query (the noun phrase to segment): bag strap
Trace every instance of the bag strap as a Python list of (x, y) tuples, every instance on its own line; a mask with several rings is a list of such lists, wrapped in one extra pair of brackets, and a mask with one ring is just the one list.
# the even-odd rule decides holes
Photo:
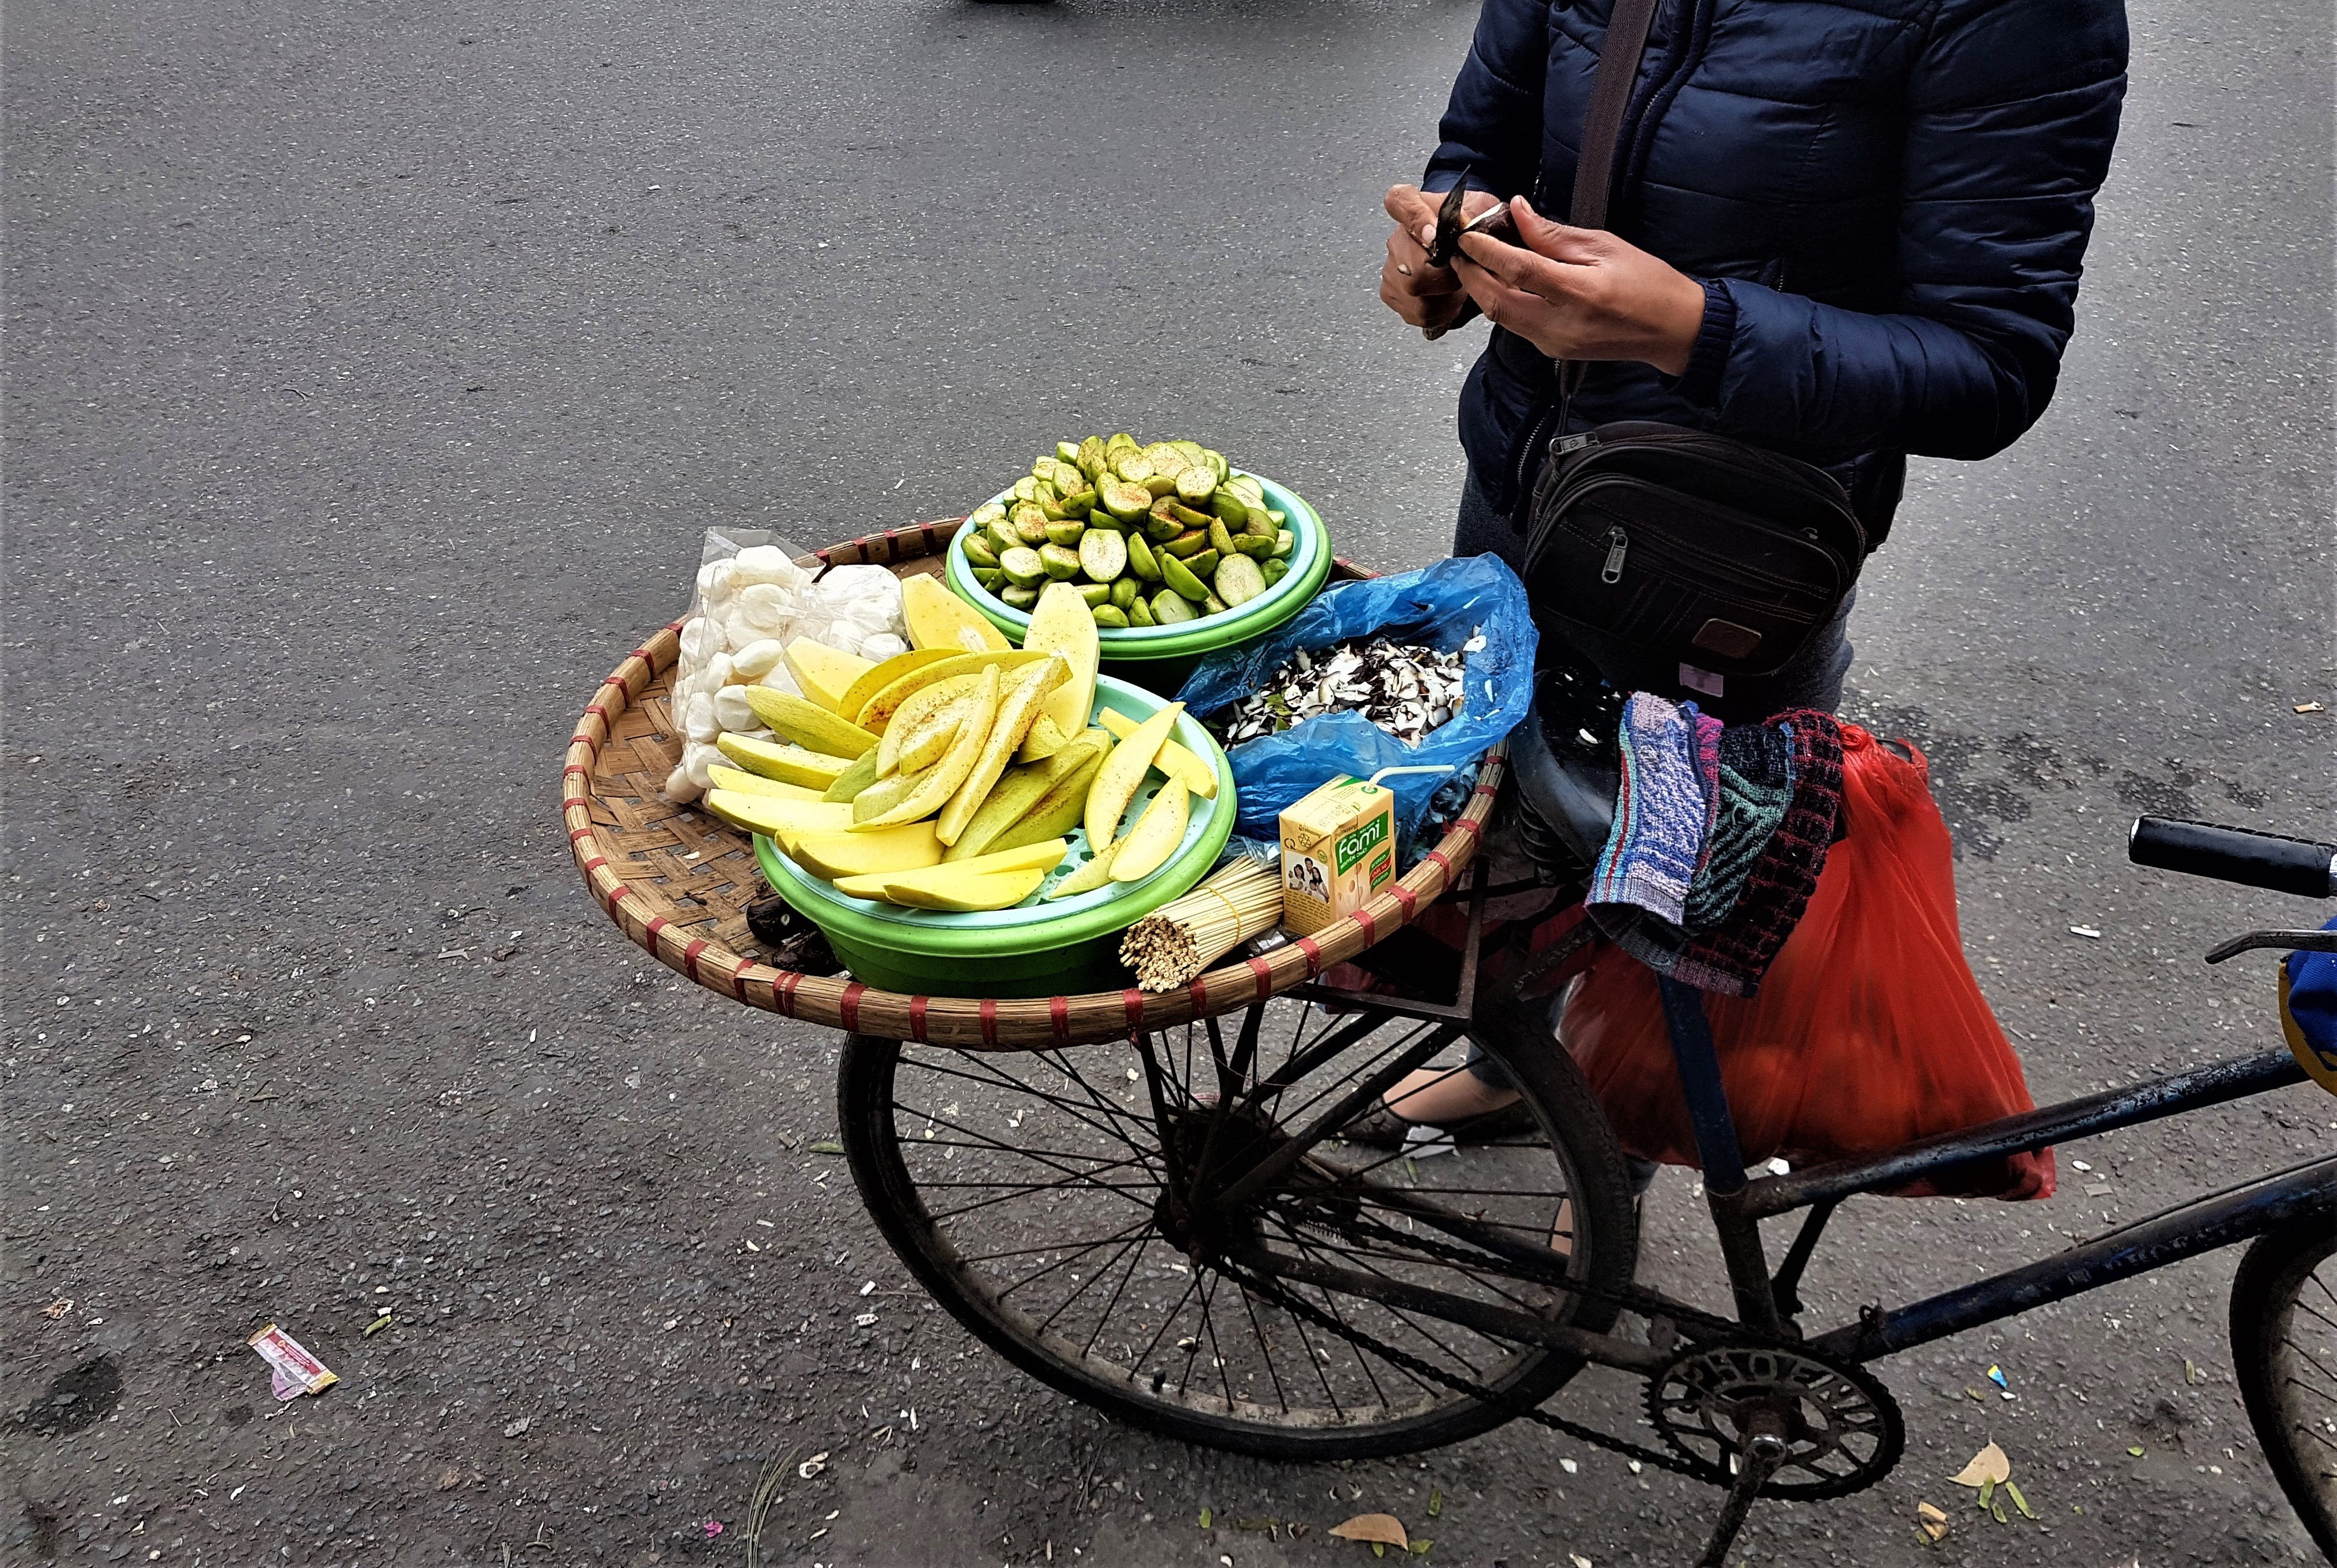
[(1591, 96), (1586, 110), (1569, 220), (1575, 227), (1598, 229), (1605, 225), (1615, 162), (1622, 123), (1658, 0), (1617, 0), (1602, 44)]
[[(1568, 221), (1577, 228), (1598, 229), (1605, 226), (1621, 127), (1658, 0), (1616, 0), (1601, 47), (1600, 55), (1584, 121)], [(1575, 395), (1588, 368), (1585, 361), (1565, 361), (1556, 366), (1560, 387), (1559, 426), (1561, 436)]]

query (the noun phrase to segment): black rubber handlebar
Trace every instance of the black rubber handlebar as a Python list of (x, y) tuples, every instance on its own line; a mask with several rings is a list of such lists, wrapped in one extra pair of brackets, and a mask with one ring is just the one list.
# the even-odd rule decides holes
[(2130, 832), (2128, 852), (2131, 862), (2185, 874), (2211, 877), (2268, 890), (2321, 897), (2337, 897), (2337, 846), (2222, 826), (2145, 816), (2137, 819)]

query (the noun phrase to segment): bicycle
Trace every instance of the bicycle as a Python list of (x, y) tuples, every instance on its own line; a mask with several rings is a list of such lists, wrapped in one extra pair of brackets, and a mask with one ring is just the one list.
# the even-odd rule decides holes
[[(1554, 756), (1535, 717), (1485, 758), (1472, 799), (1425, 860), (1356, 915), (1276, 952), (1234, 955), (1178, 993), (1109, 993), (1025, 1002), (894, 995), (753, 957), (748, 905), (761, 890), (749, 842), (660, 795), (680, 742), (669, 697), (680, 622), (650, 636), (598, 687), (568, 743), (562, 821), (592, 898), (634, 943), (691, 981), (741, 1004), (845, 1030), (837, 1097), (844, 1146), (865, 1207), (912, 1274), (966, 1328), (1026, 1373), (1111, 1416), (1192, 1443), (1290, 1461), (1386, 1456), (1464, 1439), (1521, 1416), (1725, 1492), (1701, 1564), (1718, 1564), (1756, 1497), (1818, 1499), (1853, 1494), (1887, 1475), (1905, 1444), (1901, 1412), (1867, 1366), (1891, 1354), (2221, 1247), (2250, 1240), (2233, 1293), (2232, 1338), (2244, 1401), (2277, 1476), (2316, 1544), (2337, 1563), (2337, 1156), (2249, 1180), (1961, 1288), (1811, 1333), (1797, 1288), (1833, 1212), (1853, 1195), (2297, 1084), (2311, 1075), (2337, 1093), (2337, 1058), (2266, 1052), (2071, 1101), (1876, 1154), (1768, 1175), (1745, 1170), (1698, 994), (1664, 981), (1661, 990), (1736, 1313), (1716, 1315), (1635, 1282), (1638, 1227), (1631, 1181), (1616, 1135), (1573, 1063), (1521, 999), (1569, 950), (1528, 951), (1528, 920), (1507, 926), (1499, 983), (1485, 983), (1488, 904), (1547, 882), (1492, 886), (1473, 853), (1512, 774), (1519, 835), (1542, 857), (1595, 855), (1613, 788)], [(1335, 1134), (1401, 1078), (1467, 1038), (1517, 1084), (1533, 1131), (1471, 1147), (1465, 1159), (1356, 1152)], [(2337, 848), (2145, 818), (2128, 848), (2137, 862), (2293, 894), (2337, 895)], [(1447, 1002), (1330, 986), (1321, 976), (1342, 960), (1391, 962), (1392, 935), (1465, 876), (1469, 916)], [(1638, 1376), (1653, 1444), (1615, 1436), (1543, 1406), (1591, 1364)], [(900, 573), (932, 570), (958, 518), (835, 544), (804, 564), (881, 563)], [(2254, 931), (2209, 953), (2211, 963), (2257, 948), (2337, 952), (2337, 932)], [(1773, 1272), (1760, 1221), (1805, 1213)]]
[[(1698, 994), (1665, 980), (1662, 989), (1736, 1313), (1724, 1318), (1633, 1282), (1638, 1231), (1629, 1181), (1613, 1132), (1563, 1051), (1539, 1031), (1517, 995), (1563, 954), (1511, 955), (1501, 986), (1475, 987), (1486, 901), (1513, 888), (1475, 887), (1461, 994), (1445, 1004), (1317, 986), (1249, 1007), (1229, 1032), (1209, 1018), (1181, 1032), (1002, 1060), (856, 1034), (847, 1038), (838, 1094), (846, 1150), (871, 1216), (921, 1284), (977, 1337), (1041, 1381), (1131, 1424), (1203, 1445), (1281, 1459), (1325, 1460), (1403, 1453), (1472, 1436), (1520, 1416), (1726, 1491), (1701, 1565), (1720, 1564), (1756, 1496), (1815, 1499), (1856, 1493), (1889, 1474), (1905, 1441), (1901, 1412), (1867, 1366), (1885, 1356), (2251, 1238), (2234, 1296), (2233, 1345), (2248, 1409), (2277, 1475), (2317, 1544), (2337, 1554), (2337, 1157), (2252, 1179), (1986, 1279), (1816, 1333), (1804, 1330), (1797, 1287), (1832, 1214), (1853, 1195), (2303, 1083), (2306, 1071), (2283, 1052), (2226, 1061), (1856, 1159), (1757, 1177), (1744, 1169)], [(1518, 1083), (1537, 1131), (1436, 1161), (1339, 1146), (1336, 1130), (1466, 1034)], [(2337, 849), (2243, 831), (2141, 819), (2131, 841), (2137, 861), (2279, 890), (2337, 894)], [(1618, 1438), (1540, 1407), (1588, 1363), (1640, 1376), (1658, 1447)], [(2258, 947), (2332, 951), (2337, 932), (2257, 931), (2220, 946), (2211, 963)], [(1774, 1273), (1758, 1222), (1807, 1211)], [(1643, 1321), (1644, 1336), (1616, 1332), (1625, 1312)]]

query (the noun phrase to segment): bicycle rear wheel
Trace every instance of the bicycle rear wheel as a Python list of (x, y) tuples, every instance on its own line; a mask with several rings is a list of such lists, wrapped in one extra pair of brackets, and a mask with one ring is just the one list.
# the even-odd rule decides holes
[[(1324, 1460), (1403, 1453), (1476, 1436), (1550, 1396), (1581, 1367), (1578, 1357), (1438, 1319), (1412, 1305), (1253, 1272), (1259, 1249), (1415, 1289), (1603, 1330), (1616, 1312), (1564, 1287), (1615, 1291), (1631, 1280), (1637, 1240), (1629, 1181), (1611, 1132), (1564, 1052), (1509, 1050), (1486, 1041), (1532, 1108), (1538, 1132), (1430, 1156), (1319, 1142), (1252, 1198), (1222, 1204), (1208, 1195), (1325, 1116), (1357, 1082), (1419, 1055), (1460, 1056), (1460, 1031), (1371, 1012), (1330, 1016), (1315, 1004), (1278, 1000), (1253, 1009), (1231, 1041), (1212, 1024), (1129, 1042), (1013, 1055), (977, 1054), (855, 1035), (846, 1044), (839, 1091), (843, 1138), (865, 1201), (889, 1242), (927, 1290), (992, 1348), (1052, 1387), (1132, 1424), (1198, 1444), (1283, 1459)], [(1560, 1204), (1572, 1202), (1569, 1255), (1550, 1250)]]
[(2259, 1237), (2249, 1248), (2234, 1278), (2231, 1310), (2232, 1347), (2245, 1407), (2272, 1469), (2308, 1533), (2327, 1560), (2337, 1563), (2337, 1215), (2322, 1216)]

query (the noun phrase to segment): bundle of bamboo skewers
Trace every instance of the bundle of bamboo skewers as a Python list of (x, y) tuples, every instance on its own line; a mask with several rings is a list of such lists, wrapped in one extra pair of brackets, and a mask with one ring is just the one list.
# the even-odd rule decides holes
[(1279, 924), (1284, 912), (1282, 881), (1277, 868), (1242, 859), (1226, 867), (1183, 896), (1130, 926), (1120, 946), (1120, 961), (1135, 972), (1139, 988), (1163, 992), (1186, 984), (1242, 942)]

